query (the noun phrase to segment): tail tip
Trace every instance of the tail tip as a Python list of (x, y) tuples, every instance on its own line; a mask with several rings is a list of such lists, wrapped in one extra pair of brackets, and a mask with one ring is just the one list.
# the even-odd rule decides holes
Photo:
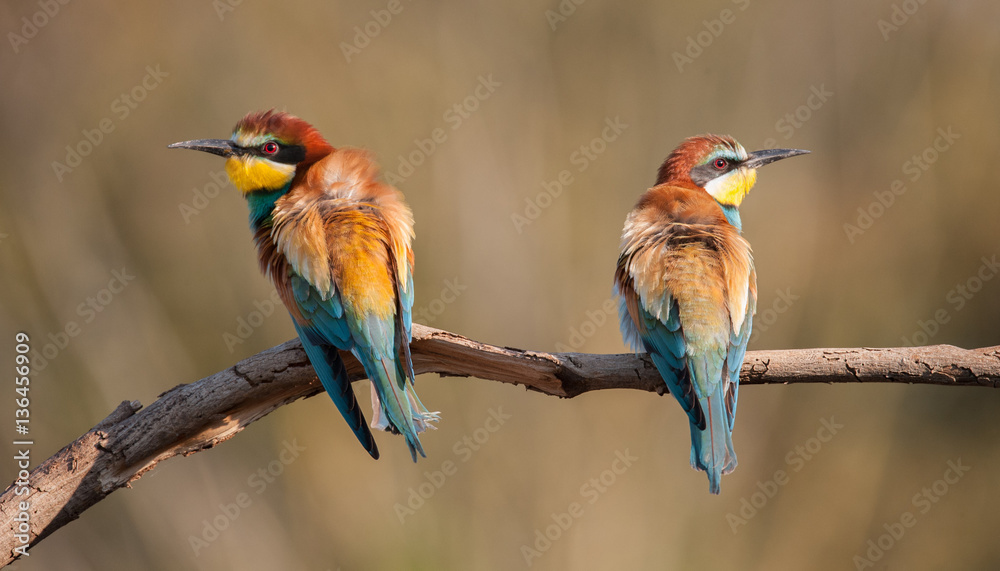
[(719, 495), (721, 492), (721, 476), (714, 478), (709, 474), (709, 490), (711, 494), (715, 495)]
[(426, 458), (427, 457), (418, 437), (414, 436), (412, 441), (407, 437), (407, 443), (413, 462), (417, 463), (418, 459), (417, 454), (419, 453), (420, 457)]

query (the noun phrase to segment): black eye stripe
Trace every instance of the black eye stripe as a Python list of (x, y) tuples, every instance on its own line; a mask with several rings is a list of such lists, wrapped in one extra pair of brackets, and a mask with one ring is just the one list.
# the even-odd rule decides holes
[[(740, 162), (726, 157), (717, 157), (705, 163), (692, 168), (689, 173), (693, 182), (703, 187), (709, 182), (714, 179), (722, 176), (734, 170), (739, 167)], [(720, 159), (726, 161), (726, 166), (721, 170), (715, 166), (716, 161)]]
[(266, 143), (255, 147), (243, 148), (244, 153), (265, 158), (272, 161), (287, 164), (296, 164), (303, 161), (306, 155), (306, 150), (304, 146), (298, 145), (285, 145), (277, 143), (279, 148), (277, 152), (273, 154), (264, 153), (263, 148)]

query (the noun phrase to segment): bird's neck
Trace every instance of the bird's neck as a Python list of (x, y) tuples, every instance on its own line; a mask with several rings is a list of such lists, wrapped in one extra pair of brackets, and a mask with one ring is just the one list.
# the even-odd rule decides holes
[(741, 220), (739, 212), (737, 207), (732, 205), (719, 204), (727, 219), (727, 221), (737, 229), (737, 231), (742, 232)]
[(291, 181), (282, 188), (275, 190), (263, 189), (249, 192), (245, 194), (249, 209), (249, 219), (251, 228), (255, 231), (264, 226), (270, 226), (271, 222), (271, 217), (277, 200), (289, 191), (291, 185)]

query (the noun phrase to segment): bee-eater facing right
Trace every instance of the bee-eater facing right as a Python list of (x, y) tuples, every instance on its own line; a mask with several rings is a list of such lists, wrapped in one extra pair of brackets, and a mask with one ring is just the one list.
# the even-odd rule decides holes
[(721, 476), (731, 472), (738, 464), (731, 438), (737, 403), (739, 375), (749, 338), (756, 306), (756, 277), (749, 243), (741, 235), (739, 205), (756, 181), (756, 169), (768, 163), (809, 152), (795, 149), (776, 149), (748, 152), (729, 136), (705, 135), (687, 139), (670, 154), (660, 168), (655, 186), (644, 193), (625, 221), (615, 279), (623, 337), (633, 349), (647, 351), (670, 392), (682, 406), (689, 419), (692, 444), (690, 461), (693, 468), (707, 472), (711, 493), (719, 495)]

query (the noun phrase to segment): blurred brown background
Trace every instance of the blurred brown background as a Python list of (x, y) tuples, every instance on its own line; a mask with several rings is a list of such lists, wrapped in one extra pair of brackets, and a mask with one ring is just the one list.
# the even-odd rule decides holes
[[(257, 271), (243, 201), (232, 187), (212, 187), (221, 159), (165, 149), (172, 141), (225, 136), (246, 111), (277, 106), (313, 122), (334, 145), (366, 146), (396, 175), (417, 219), (416, 320), (488, 342), (541, 350), (624, 351), (615, 319), (605, 313), (623, 218), (667, 154), (683, 137), (705, 132), (731, 133), (750, 150), (768, 146), (806, 148), (814, 154), (765, 168), (742, 210), (745, 232), (756, 252), (760, 297), (753, 349), (949, 343), (970, 348), (999, 344), (1000, 284), (992, 261), (1000, 249), (996, 163), (1000, 138), (1000, 4), (993, 2), (638, 2), (346, 2), (301, 4), (206, 0), (152, 5), (102, 2), (58, 4), (3, 3), (0, 219), (0, 363), (12, 363), (15, 331), (28, 331), (34, 348), (52, 356), (33, 376), (31, 415), (36, 463), (82, 433), (127, 398), (150, 403), (165, 389), (206, 376), (295, 335), (283, 308), (268, 315), (272, 288)], [(768, 386), (743, 389), (735, 440), (741, 463), (715, 498), (688, 464), (689, 435), (683, 413), (671, 397), (608, 391), (563, 401), (491, 382), (427, 377), (418, 380), (423, 401), (444, 414), (439, 430), (423, 438), (429, 458), (413, 466), (401, 439), (379, 435), (383, 460), (366, 456), (325, 395), (282, 408), (218, 449), (165, 463), (34, 548), (16, 569), (519, 569), (996, 569), (1000, 564), (996, 391), (919, 386)], [(3, 380), (0, 476), (13, 481), (13, 383)], [(941, 479), (957, 461), (971, 469), (949, 485)], [(906, 511), (916, 519), (897, 539), (889, 535)], [(225, 513), (242, 493), (251, 501), (234, 519)], [(615, 475), (616, 451), (638, 459)], [(432, 150), (422, 141), (441, 128), (447, 139)], [(567, 169), (573, 182), (539, 197)], [(573, 501), (583, 513), (558, 528)], [(448, 460), (458, 468), (443, 480), (435, 473)], [(825, 443), (823, 421), (843, 426)], [(788, 473), (787, 484), (773, 484), (776, 470)]]

